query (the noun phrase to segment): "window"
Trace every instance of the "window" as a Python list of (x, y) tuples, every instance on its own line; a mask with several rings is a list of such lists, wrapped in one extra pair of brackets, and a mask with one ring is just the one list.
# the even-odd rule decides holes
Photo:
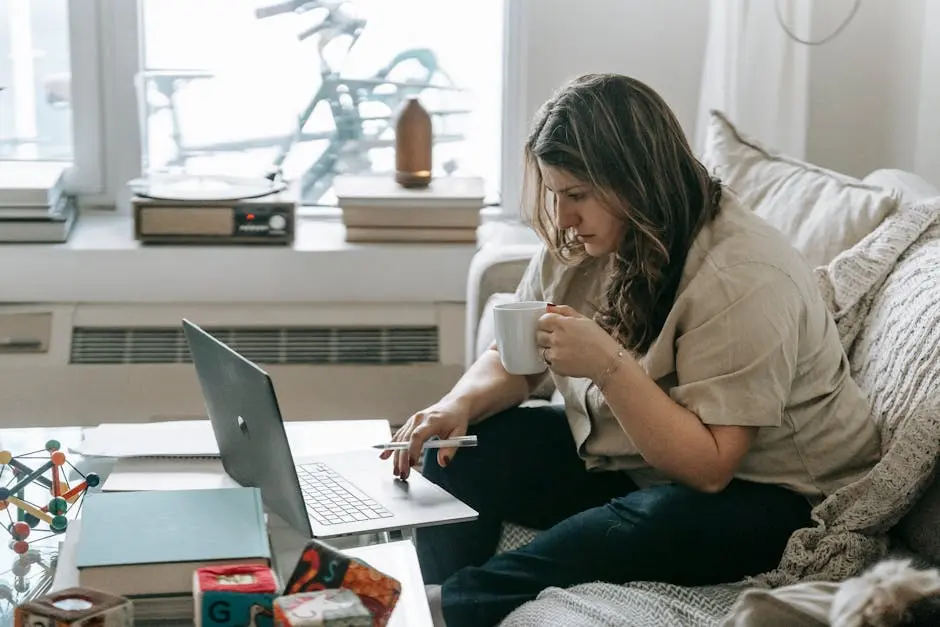
[(71, 161), (74, 156), (70, 92), (69, 16), (67, 0), (0, 0), (0, 160), (56, 160)]
[[(435, 121), (434, 165), (438, 173), (483, 175), (490, 199), (498, 201), (502, 174), (502, 128), (505, 0), (198, 0), (82, 0), (0, 0), (0, 20), (18, 16), (11, 8), (32, 7), (32, 32), (50, 40), (56, 54), (37, 53), (40, 44), (34, 37), (30, 52), (19, 53), (43, 68), (34, 78), (33, 114), (38, 123), (35, 134), (24, 121), (14, 134), (12, 123), (3, 121), (5, 91), (0, 96), (0, 145), (32, 158), (72, 158), (84, 175), (96, 174), (105, 204), (126, 196), (126, 182), (142, 172), (218, 173), (255, 176), (280, 171), (287, 180), (301, 180), (305, 205), (334, 205), (330, 181), (337, 173), (391, 172), (394, 166), (394, 114), (407, 94), (417, 94)], [(71, 104), (46, 96), (50, 78), (62, 74), (73, 90)], [(68, 77), (68, 34), (84, 43), (71, 49), (71, 81)], [(0, 60), (0, 86), (7, 70)]]
[(142, 70), (137, 82), (142, 122), (143, 169), (152, 172), (222, 173), (255, 176), (281, 171), (287, 180), (301, 181), (304, 204), (335, 204), (330, 188), (333, 175), (344, 172), (393, 172), (394, 114), (407, 95), (416, 93), (433, 116), (435, 131), (434, 161), (438, 173), (478, 173), (495, 184), (499, 179), (501, 80), (503, 24), (501, 1), (415, 0), (297, 1), (219, 0), (144, 0), (141, 5)]
[(438, 173), (483, 175), (491, 201), (498, 201), (505, 168), (502, 129), (505, 12), (512, 0), (199, 0), (0, 0), (0, 159), (72, 160), (72, 186), (93, 204), (112, 205), (126, 195), (126, 182), (144, 172), (178, 171), (254, 175), (279, 171), (288, 179), (302, 180), (305, 204), (334, 205), (330, 184), (336, 173), (392, 171), (394, 114), (406, 94), (417, 94), (435, 121), (434, 163)]

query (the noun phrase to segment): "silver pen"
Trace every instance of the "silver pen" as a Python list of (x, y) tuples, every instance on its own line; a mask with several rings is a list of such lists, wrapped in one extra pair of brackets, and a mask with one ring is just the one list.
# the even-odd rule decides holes
[[(472, 447), (477, 446), (477, 436), (472, 435), (446, 439), (430, 439), (425, 442), (422, 449)], [(391, 442), (373, 445), (373, 448), (381, 450), (407, 450), (410, 446), (410, 442), (405, 441), (399, 442)]]

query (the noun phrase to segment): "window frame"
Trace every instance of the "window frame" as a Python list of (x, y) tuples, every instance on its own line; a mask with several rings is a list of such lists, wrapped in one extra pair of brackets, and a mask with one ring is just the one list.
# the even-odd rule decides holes
[[(92, 46), (71, 46), (73, 85), (89, 86), (74, 95), (73, 130), (75, 141), (74, 189), (80, 194), (83, 206), (116, 208), (120, 211), (130, 211), (125, 183), (140, 175), (141, 148), (135, 80), (142, 49), (139, 2), (135, 0), (85, 0), (70, 3), (70, 41), (95, 42)], [(526, 49), (523, 0), (502, 0), (504, 4), (504, 46), (502, 108), (500, 206), (487, 212), (491, 219), (517, 220), (521, 193), (521, 149), (526, 127), (524, 64)]]
[(529, 113), (527, 107), (528, 86), (526, 69), (528, 58), (528, 34), (525, 17), (525, 0), (504, 0), (504, 16), (502, 112), (500, 205), (497, 216), (503, 220), (517, 222), (521, 215), (523, 172), (523, 147), (527, 133)]
[(71, 190), (81, 195), (88, 196), (100, 194), (104, 191), (105, 184), (104, 180), (105, 172), (102, 166), (103, 147), (102, 142), (104, 130), (102, 116), (100, 83), (102, 75), (100, 63), (101, 51), (99, 0), (67, 3), (69, 31), (69, 52), (72, 129), (73, 141), (73, 164), (67, 176), (67, 184)]
[(96, 196), (105, 190), (103, 159), (104, 146), (102, 140), (105, 131), (102, 118), (101, 67), (101, 20), (99, 0), (89, 0), (81, 2), (66, 2), (62, 4), (68, 13), (69, 82), (72, 143), (72, 156), (71, 165), (66, 174), (66, 184), (69, 190), (82, 196)]

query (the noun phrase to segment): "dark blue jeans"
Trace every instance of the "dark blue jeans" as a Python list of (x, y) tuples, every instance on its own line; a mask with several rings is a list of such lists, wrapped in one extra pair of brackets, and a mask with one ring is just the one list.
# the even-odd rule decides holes
[[(804, 497), (782, 488), (736, 480), (720, 493), (707, 494), (674, 483), (640, 490), (623, 472), (588, 472), (578, 455), (562, 408), (557, 407), (514, 408), (490, 418), (471, 429), (479, 438), (479, 447), (461, 449), (446, 468), (439, 467), (434, 449), (425, 456), (423, 474), (480, 512), (477, 521), (416, 530), (416, 544), (425, 584), (441, 583), (443, 610), (448, 627), (493, 625), (548, 586), (565, 587), (587, 582), (659, 581), (684, 585), (702, 585), (734, 581), (775, 568), (792, 531), (810, 524), (810, 506)], [(493, 556), (504, 520), (543, 530), (527, 547)]]

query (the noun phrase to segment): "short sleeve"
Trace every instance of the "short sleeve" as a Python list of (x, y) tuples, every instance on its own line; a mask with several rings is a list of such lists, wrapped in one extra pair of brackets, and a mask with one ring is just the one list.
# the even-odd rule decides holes
[(544, 290), (542, 284), (542, 271), (545, 259), (546, 249), (544, 245), (540, 245), (537, 251), (532, 257), (515, 291), (515, 300), (520, 302), (525, 301), (540, 301), (544, 300)]
[(721, 271), (716, 276), (716, 283), (699, 294), (700, 308), (707, 312), (699, 323), (681, 334), (676, 341), (676, 386), (669, 391), (672, 399), (694, 413), (706, 424), (748, 426), (779, 426), (789, 399), (792, 383), (796, 374), (800, 332), (805, 305), (802, 294), (791, 279), (777, 269), (765, 268), (763, 276), (750, 272)]

